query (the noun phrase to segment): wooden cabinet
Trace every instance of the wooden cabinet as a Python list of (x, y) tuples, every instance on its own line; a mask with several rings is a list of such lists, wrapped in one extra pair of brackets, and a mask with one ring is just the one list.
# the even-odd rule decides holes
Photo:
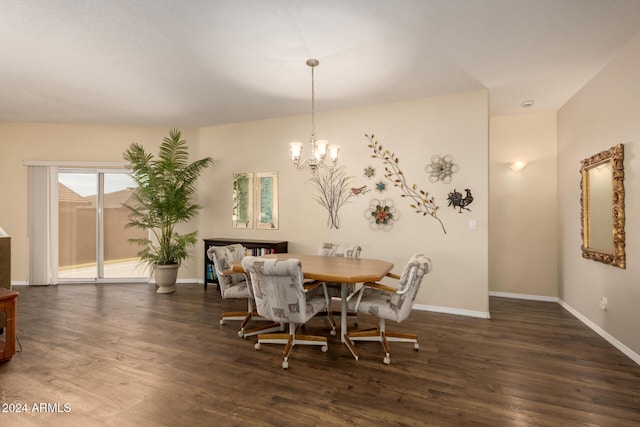
[(5, 326), (6, 330), (4, 342), (1, 338), (0, 341), (0, 362), (11, 359), (15, 352), (16, 334), (17, 301), (18, 292), (12, 291), (5, 289), (0, 289), (0, 314), (2, 314), (6, 322)]
[(11, 239), (9, 235), (0, 227), (0, 288), (11, 289)]
[[(5, 289), (11, 289), (11, 237), (0, 227), (0, 290)], [(2, 334), (7, 322), (5, 313), (0, 310), (0, 335)]]
[(234, 244), (242, 244), (247, 250), (247, 255), (252, 255), (257, 256), (276, 253), (288, 253), (288, 241), (258, 240), (237, 239), (217, 238), (208, 238), (204, 239), (204, 286), (206, 290), (209, 283), (213, 283), (217, 284), (217, 280), (214, 267), (207, 255), (208, 249), (212, 246), (224, 246)]

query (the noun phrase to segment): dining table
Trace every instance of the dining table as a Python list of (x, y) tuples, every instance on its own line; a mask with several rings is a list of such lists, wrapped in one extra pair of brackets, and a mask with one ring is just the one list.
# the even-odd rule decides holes
[[(377, 282), (386, 276), (394, 266), (391, 262), (375, 259), (342, 257), (304, 254), (300, 253), (279, 253), (265, 255), (261, 257), (272, 259), (300, 259), (302, 267), (303, 275), (305, 279), (337, 283), (341, 283), (341, 308), (340, 339), (354, 356), (354, 350), (350, 345), (350, 341), (346, 339), (347, 331), (347, 311), (348, 285), (369, 282)], [(244, 272), (240, 262), (231, 266), (233, 272)]]

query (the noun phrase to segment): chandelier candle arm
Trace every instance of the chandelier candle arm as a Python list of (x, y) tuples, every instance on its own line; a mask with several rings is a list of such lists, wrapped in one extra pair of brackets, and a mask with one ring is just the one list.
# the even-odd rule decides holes
[[(338, 159), (338, 155), (340, 147), (337, 145), (330, 145), (327, 140), (316, 140), (315, 133), (315, 109), (314, 68), (319, 65), (319, 61), (315, 59), (310, 59), (305, 62), (311, 68), (312, 74), (311, 95), (311, 108), (312, 130), (310, 137), (311, 149), (311, 156), (305, 160), (301, 160), (303, 148), (303, 143), (299, 142), (292, 142), (289, 144), (293, 163), (298, 170), (303, 170), (307, 165), (314, 173), (320, 167), (326, 167), (330, 169), (334, 168)], [(327, 151), (329, 154), (329, 158), (327, 161)]]

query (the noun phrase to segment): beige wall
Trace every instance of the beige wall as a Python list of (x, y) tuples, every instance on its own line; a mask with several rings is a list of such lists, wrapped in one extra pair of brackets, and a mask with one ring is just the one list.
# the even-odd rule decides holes
[[(291, 163), (287, 143), (293, 140), (307, 141), (310, 131), (309, 115), (200, 129), (201, 155), (210, 155), (216, 159), (216, 165), (206, 173), (201, 190), (201, 201), (205, 206), (205, 215), (201, 216), (200, 232), (204, 236), (261, 239), (281, 239), (290, 241), (290, 252), (316, 252), (319, 244), (324, 241), (359, 242), (363, 248), (362, 257), (383, 258), (393, 262), (398, 272), (414, 252), (423, 252), (433, 260), (433, 272), (426, 278), (416, 302), (426, 306), (451, 308), (469, 311), (471, 315), (486, 315), (488, 308), (488, 103), (486, 91), (481, 91), (347, 110), (316, 114), (316, 132), (319, 138), (325, 137), (342, 146), (339, 163), (355, 178), (353, 188), (367, 184), (371, 189), (382, 176), (384, 167), (378, 160), (372, 158), (364, 133), (373, 133), (381, 144), (396, 154), (408, 181), (431, 193), (440, 206), (440, 214), (447, 230), (446, 235), (434, 219), (416, 214), (396, 187), (382, 194), (373, 191), (353, 199), (340, 210), (340, 230), (331, 230), (326, 226), (327, 212), (315, 201), (308, 171), (297, 172)], [(231, 228), (232, 196), (232, 173), (237, 172), (261, 172), (278, 170), (280, 179), (280, 228), (274, 231), (256, 230), (235, 230)], [(364, 213), (370, 200), (376, 198), (391, 198), (402, 216), (391, 231), (370, 231)], [(429, 183), (424, 169), (434, 154), (440, 155), (451, 154), (460, 167), (451, 184)], [(470, 207), (473, 212), (461, 214), (447, 206), (447, 194), (455, 188), (463, 194), (465, 188), (471, 189), (475, 199)], [(375, 178), (369, 180), (363, 176), (363, 171), (370, 164), (378, 170)], [(468, 229), (469, 219), (476, 219), (479, 227), (474, 231)]]
[[(561, 299), (607, 333), (638, 354), (640, 350), (640, 335), (637, 330), (640, 323), (640, 311), (637, 306), (640, 299), (640, 264), (638, 254), (640, 246), (640, 217), (638, 213), (640, 206), (640, 119), (638, 103), (640, 96), (640, 36), (638, 36), (609, 64), (591, 81), (574, 96), (558, 113), (559, 251), (559, 294)], [(620, 143), (625, 145), (625, 166), (626, 242), (627, 266), (626, 270), (581, 258), (579, 173), (581, 160)], [(601, 311), (598, 305), (602, 297), (608, 297), (608, 311)]]
[[(423, 252), (432, 258), (434, 267), (415, 302), (428, 308), (450, 310), (476, 316), (486, 316), (488, 312), (488, 98), (486, 90), (355, 109), (316, 114), (317, 135), (342, 145), (340, 162), (354, 178), (354, 187), (367, 184), (371, 189), (382, 176), (384, 167), (380, 161), (372, 159), (364, 133), (374, 133), (383, 146), (395, 152), (409, 183), (430, 192), (440, 206), (440, 216), (448, 229), (445, 235), (436, 220), (416, 214), (395, 187), (382, 194), (373, 191), (352, 200), (340, 210), (341, 228), (332, 231), (326, 226), (327, 213), (314, 199), (308, 171), (297, 172), (290, 162), (287, 143), (292, 140), (307, 141), (310, 131), (310, 119), (308, 115), (184, 131), (184, 136), (194, 143), (192, 153), (196, 157), (211, 155), (217, 163), (204, 174), (199, 186), (200, 202), (205, 206), (198, 220), (199, 237), (232, 237), (258, 239), (281, 239), (290, 241), (290, 251), (314, 252), (323, 241), (358, 242), (363, 246), (363, 256), (384, 258), (393, 262), (398, 272), (413, 253)], [(0, 124), (0, 136), (3, 146), (0, 173), (4, 179), (10, 178), (15, 185), (1, 187), (1, 199), (13, 201), (0, 207), (1, 226), (12, 235), (14, 244), (14, 281), (26, 281), (28, 252), (27, 227), (27, 173), (23, 160), (121, 161), (121, 154), (131, 141), (137, 141), (154, 150), (169, 130), (164, 128), (140, 128), (30, 124)], [(231, 228), (231, 173), (240, 171), (278, 171), (280, 175), (280, 228), (274, 231), (254, 230), (236, 230)], [(364, 216), (369, 200), (391, 198), (402, 216), (391, 231), (370, 231)], [(429, 183), (424, 169), (434, 154), (451, 154), (460, 168), (451, 185)], [(447, 206), (447, 194), (455, 188), (463, 193), (465, 188), (471, 189), (475, 198), (470, 213), (460, 213)], [(201, 280), (203, 256), (199, 245), (180, 273), (180, 277)], [(369, 164), (377, 169), (376, 177), (369, 180), (363, 176), (363, 169)], [(468, 230), (469, 219), (477, 219), (477, 230)]]
[[(27, 168), (23, 161), (68, 161), (91, 162), (123, 162), (122, 154), (131, 142), (139, 142), (155, 153), (162, 139), (168, 135), (169, 128), (151, 128), (129, 127), (38, 124), (6, 124), (0, 124), (0, 144), (2, 151), (0, 158), (0, 175), (2, 182), (0, 189), (0, 225), (12, 238), (12, 281), (25, 283), (28, 279), (28, 257)], [(181, 277), (197, 277), (201, 270), (196, 258), (187, 262), (181, 272)], [(195, 137), (198, 135), (194, 130), (183, 129), (183, 137), (192, 142), (197, 152)]]
[[(489, 287), (491, 292), (524, 296), (557, 298), (557, 207), (556, 112), (543, 113), (491, 118), (490, 123), (490, 217)], [(528, 165), (520, 172), (514, 173), (505, 162), (528, 159)]]

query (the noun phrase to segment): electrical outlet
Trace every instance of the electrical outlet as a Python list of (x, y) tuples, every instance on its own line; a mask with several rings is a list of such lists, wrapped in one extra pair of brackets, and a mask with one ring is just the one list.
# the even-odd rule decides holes
[(606, 312), (607, 308), (608, 301), (606, 297), (603, 297), (599, 304), (600, 309)]

